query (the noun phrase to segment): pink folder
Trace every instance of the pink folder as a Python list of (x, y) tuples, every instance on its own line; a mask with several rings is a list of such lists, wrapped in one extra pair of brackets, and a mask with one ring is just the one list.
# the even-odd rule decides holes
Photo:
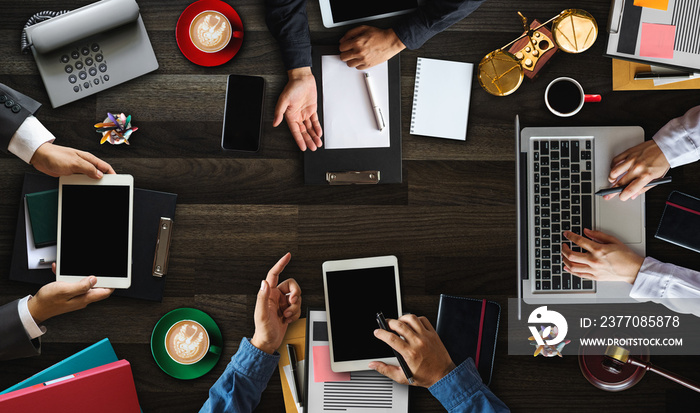
[(0, 412), (23, 412), (36, 411), (58, 413), (86, 413), (90, 412), (113, 413), (139, 413), (140, 409), (137, 397), (130, 364), (125, 360), (121, 360), (112, 363), (12, 392), (0, 396)]

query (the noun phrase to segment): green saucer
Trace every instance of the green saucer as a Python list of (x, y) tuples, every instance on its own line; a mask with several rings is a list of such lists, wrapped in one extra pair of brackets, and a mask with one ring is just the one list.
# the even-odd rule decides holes
[(180, 364), (176, 362), (167, 354), (164, 343), (166, 334), (169, 328), (174, 324), (182, 320), (193, 320), (199, 322), (208, 332), (210, 339), (210, 345), (217, 346), (223, 349), (223, 341), (220, 329), (212, 318), (207, 314), (200, 310), (192, 308), (180, 308), (171, 311), (163, 316), (156, 324), (153, 330), (151, 338), (151, 348), (152, 354), (157, 364), (164, 372), (177, 379), (188, 380), (198, 378), (209, 372), (217, 363), (222, 354), (207, 353), (202, 360), (196, 363), (188, 365)]

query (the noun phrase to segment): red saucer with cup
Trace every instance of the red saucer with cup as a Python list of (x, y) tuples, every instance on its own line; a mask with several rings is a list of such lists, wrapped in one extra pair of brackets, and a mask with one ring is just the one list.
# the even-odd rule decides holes
[(243, 26), (240, 17), (230, 5), (220, 0), (200, 0), (187, 7), (179, 17), (176, 28), (176, 40), (179, 48), (186, 58), (197, 65), (209, 67), (224, 64), (234, 57), (241, 47), (243, 36)]

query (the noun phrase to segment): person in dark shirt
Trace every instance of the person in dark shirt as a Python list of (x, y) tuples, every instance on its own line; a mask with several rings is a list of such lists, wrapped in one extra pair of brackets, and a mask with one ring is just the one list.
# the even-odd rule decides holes
[[(317, 114), (317, 100), (315, 79), (311, 71), (311, 46), (306, 7), (306, 0), (266, 0), (266, 22), (269, 29), (279, 44), (284, 64), (288, 74), (288, 82), (276, 104), (273, 126), (277, 127), (285, 117), (293, 137), (302, 151), (308, 148), (313, 151), (322, 146), (322, 130)], [(384, 62), (406, 48), (417, 49), (433, 36), (462, 19), (478, 8), (486, 0), (427, 0), (424, 4), (398, 21), (394, 27), (387, 29), (380, 29), (369, 26), (359, 26), (347, 32), (340, 40), (339, 49), (341, 60), (347, 62), (348, 66), (363, 70)]]

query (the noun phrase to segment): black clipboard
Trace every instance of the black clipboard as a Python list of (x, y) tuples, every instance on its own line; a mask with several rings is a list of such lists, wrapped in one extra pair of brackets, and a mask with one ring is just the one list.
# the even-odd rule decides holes
[[(402, 183), (402, 177), (401, 116), (400, 59), (398, 54), (388, 61), (389, 91), (389, 111), (390, 147), (383, 148), (336, 149), (326, 150), (324, 146), (314, 151), (308, 150), (304, 152), (304, 178), (306, 184), (351, 184), (358, 183), (371, 184)], [(336, 46), (313, 46), (312, 51), (312, 71), (315, 77), (317, 88), (317, 102), (319, 121), (323, 127), (323, 88), (321, 59), (322, 55), (338, 55), (339, 51)]]
[[(166, 277), (156, 277), (152, 275), (153, 264), (161, 217), (174, 218), (177, 194), (153, 191), (134, 188), (134, 204), (132, 260), (132, 283), (129, 289), (116, 289), (112, 295), (156, 301), (162, 301)], [(9, 278), (11, 280), (43, 285), (55, 281), (56, 277), (50, 269), (39, 269), (29, 270), (27, 259), (25, 215), (24, 210), (24, 194), (58, 188), (58, 178), (42, 175), (26, 173), (22, 190), (22, 196), (17, 219), (17, 226)]]

